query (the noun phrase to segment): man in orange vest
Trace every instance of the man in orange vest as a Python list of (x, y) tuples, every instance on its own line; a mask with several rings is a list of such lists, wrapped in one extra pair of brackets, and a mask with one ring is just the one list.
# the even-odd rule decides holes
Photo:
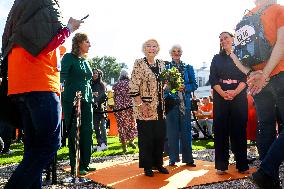
[(78, 29), (82, 21), (70, 18), (67, 26), (64, 27), (61, 21), (59, 6), (57, 0), (15, 0), (8, 16), (4, 32), (2, 38), (2, 52), (4, 59), (8, 61), (3, 63), (3, 65), (8, 64), (8, 78), (5, 74), (5, 80), (9, 79), (8, 84), (8, 94), (15, 103), (19, 112), (25, 132), (24, 156), (22, 161), (13, 173), (4, 189), (19, 189), (42, 188), (41, 174), (43, 170), (54, 156), (60, 146), (60, 129), (61, 109), (59, 96), (60, 94), (60, 86), (59, 73), (60, 69), (58, 48), (72, 32)]

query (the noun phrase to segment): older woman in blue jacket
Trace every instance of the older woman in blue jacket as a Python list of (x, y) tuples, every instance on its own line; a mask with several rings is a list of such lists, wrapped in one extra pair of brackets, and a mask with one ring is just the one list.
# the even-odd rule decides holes
[(193, 159), (192, 152), (191, 117), (191, 92), (197, 89), (197, 85), (194, 72), (193, 67), (185, 63), (180, 60), (182, 53), (182, 49), (180, 45), (174, 45), (169, 51), (172, 57), (172, 61), (166, 64), (166, 69), (170, 69), (174, 67), (178, 69), (184, 81), (184, 86), (178, 91), (174, 93), (170, 92), (170, 90), (165, 90), (165, 97), (166, 101), (170, 101), (171, 105), (167, 107), (166, 123), (167, 127), (168, 151), (170, 160), (169, 161), (169, 166), (174, 166), (176, 162), (180, 162), (179, 154), (182, 153), (182, 162), (189, 166), (194, 167), (196, 166)]

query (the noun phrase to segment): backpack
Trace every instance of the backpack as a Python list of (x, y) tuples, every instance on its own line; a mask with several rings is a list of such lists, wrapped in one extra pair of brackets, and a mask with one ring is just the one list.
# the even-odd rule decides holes
[(272, 47), (269, 42), (266, 38), (264, 34), (264, 30), (263, 25), (261, 21), (261, 16), (264, 10), (273, 4), (267, 4), (262, 7), (255, 13), (251, 15), (245, 15), (242, 19), (237, 25), (235, 31), (234, 45), (235, 47), (234, 52), (240, 60), (242, 64), (248, 67), (252, 67), (253, 66), (261, 63), (269, 59), (272, 51)]

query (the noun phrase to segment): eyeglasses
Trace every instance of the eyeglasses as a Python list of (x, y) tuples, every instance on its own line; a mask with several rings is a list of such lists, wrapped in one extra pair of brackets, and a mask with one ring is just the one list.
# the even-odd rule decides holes
[(173, 50), (172, 53), (181, 53), (181, 50)]
[(144, 47), (149, 48), (158, 48), (157, 45), (147, 45)]

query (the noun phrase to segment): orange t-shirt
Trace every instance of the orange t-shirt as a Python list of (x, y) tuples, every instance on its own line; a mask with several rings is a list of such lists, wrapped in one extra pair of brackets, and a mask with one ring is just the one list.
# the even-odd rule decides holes
[(209, 112), (213, 110), (213, 104), (211, 103), (206, 104), (208, 105), (202, 105), (200, 106), (200, 110), (204, 112)]
[(36, 57), (33, 56), (27, 51), (23, 48), (19, 46), (14, 46), (10, 52), (8, 56), (8, 80), (9, 78), (8, 87), (8, 95), (36, 91), (50, 91), (55, 92), (59, 94), (60, 92), (60, 74), (57, 63), (61, 62), (56, 58), (60, 56), (56, 49), (47, 53), (42, 52)]
[(213, 117), (213, 103), (209, 102), (209, 103), (205, 105), (205, 104), (202, 105), (198, 108), (203, 112), (211, 112), (210, 116), (208, 118), (212, 119)]
[[(263, 13), (261, 17), (261, 20), (263, 24), (264, 29), (264, 33), (266, 37), (272, 46), (274, 46), (276, 42), (277, 38), (277, 31), (279, 28), (284, 26), (284, 7), (280, 5), (276, 4), (273, 4), (265, 10), (264, 9)], [(284, 55), (281, 60), (273, 70), (270, 75), (271, 76), (275, 75), (282, 71), (284, 71)], [(262, 63), (252, 67), (254, 70), (258, 70), (263, 69), (266, 63)], [(252, 12), (256, 12), (260, 7), (260, 5), (252, 10)]]

